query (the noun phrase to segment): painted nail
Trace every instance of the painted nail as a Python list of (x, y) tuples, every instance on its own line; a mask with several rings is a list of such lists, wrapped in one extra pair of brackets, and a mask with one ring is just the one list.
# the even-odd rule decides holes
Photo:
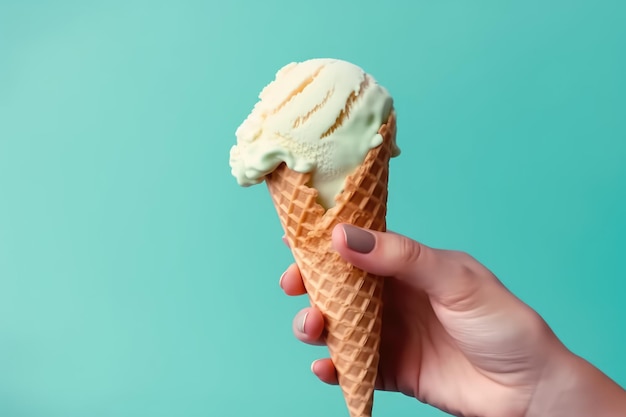
[(365, 254), (370, 252), (374, 249), (376, 242), (375, 236), (369, 232), (360, 228), (346, 224), (342, 225), (347, 246), (351, 249), (356, 252)]
[(297, 330), (301, 333), (305, 333), (305, 326), (307, 317), (308, 317), (309, 312), (308, 310), (303, 313), (299, 313), (299, 316), (296, 325)]
[(284, 289), (282, 285), (283, 280), (287, 272), (286, 270), (280, 277), (279, 281), (279, 285), (281, 289)]
[(319, 360), (316, 360), (312, 362), (311, 365), (311, 372), (315, 374), (315, 366), (318, 361)]

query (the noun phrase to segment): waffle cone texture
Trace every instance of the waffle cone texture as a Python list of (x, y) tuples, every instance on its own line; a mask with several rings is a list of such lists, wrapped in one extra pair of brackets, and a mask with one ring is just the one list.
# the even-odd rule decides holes
[(396, 133), (395, 113), (392, 109), (388, 120), (380, 127), (379, 132), (383, 137), (383, 143), (369, 152), (364, 161), (346, 180), (344, 190), (336, 198), (336, 206), (326, 210), (316, 202), (318, 191), (307, 186), (312, 174), (295, 172), (283, 164), (266, 177), (266, 182), (290, 247), (300, 271), (312, 305), (318, 308), (325, 317), (326, 342), (333, 362), (336, 368), (340, 385), (351, 417), (370, 417), (372, 412), (375, 382), (377, 377), (381, 331), (383, 279), (359, 269), (343, 260), (331, 247), (331, 236), (334, 226), (340, 223), (347, 223), (372, 230), (386, 231), (388, 168)]

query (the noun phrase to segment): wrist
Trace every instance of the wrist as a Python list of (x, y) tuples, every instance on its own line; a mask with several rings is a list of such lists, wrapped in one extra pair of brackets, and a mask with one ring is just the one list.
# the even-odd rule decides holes
[(626, 415), (626, 391), (607, 376), (588, 362), (563, 348), (547, 365), (542, 377), (538, 384), (525, 417), (617, 417)]

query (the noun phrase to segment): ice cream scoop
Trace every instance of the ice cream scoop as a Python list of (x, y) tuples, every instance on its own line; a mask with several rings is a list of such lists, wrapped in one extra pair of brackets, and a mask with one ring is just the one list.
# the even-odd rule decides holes
[[(388, 92), (358, 66), (345, 61), (334, 59), (313, 59), (299, 63), (290, 63), (277, 72), (275, 80), (265, 87), (259, 95), (260, 100), (246, 119), (236, 131), (237, 144), (231, 148), (230, 161), (232, 172), (240, 185), (246, 186), (259, 183), (283, 162), (292, 170), (302, 173), (312, 172), (310, 186), (318, 191), (318, 201), (325, 209), (335, 205), (335, 197), (342, 191), (346, 176), (362, 163), (368, 151), (382, 144), (382, 137), (377, 130), (388, 117), (394, 103)], [(399, 154), (399, 150), (394, 144), (393, 155)]]

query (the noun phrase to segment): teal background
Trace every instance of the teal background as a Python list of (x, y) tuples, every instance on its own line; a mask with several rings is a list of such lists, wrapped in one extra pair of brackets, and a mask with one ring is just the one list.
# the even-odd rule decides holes
[[(261, 415), (314, 417), (346, 415), (339, 389), (321, 384), (309, 372), (309, 361), (325, 355), (323, 349), (300, 344), (291, 334), (291, 319), (307, 300), (283, 296), (277, 280), (291, 260), (265, 186), (239, 189), (229, 171), (228, 156), (235, 130), (254, 105), (258, 93), (284, 63), (315, 57), (338, 57), (361, 65), (393, 93), (399, 117), (398, 141), (404, 153), (391, 166), (389, 227), (431, 245), (468, 251), (492, 269), (519, 296), (540, 312), (570, 349), (590, 360), (622, 385), (626, 385), (625, 336), (626, 132), (626, 3), (618, 0), (440, 1), (201, 1), (0, 1), (0, 415), (10, 417), (225, 416)], [(444, 414), (397, 394), (378, 393), (375, 414), (437, 416)]]

